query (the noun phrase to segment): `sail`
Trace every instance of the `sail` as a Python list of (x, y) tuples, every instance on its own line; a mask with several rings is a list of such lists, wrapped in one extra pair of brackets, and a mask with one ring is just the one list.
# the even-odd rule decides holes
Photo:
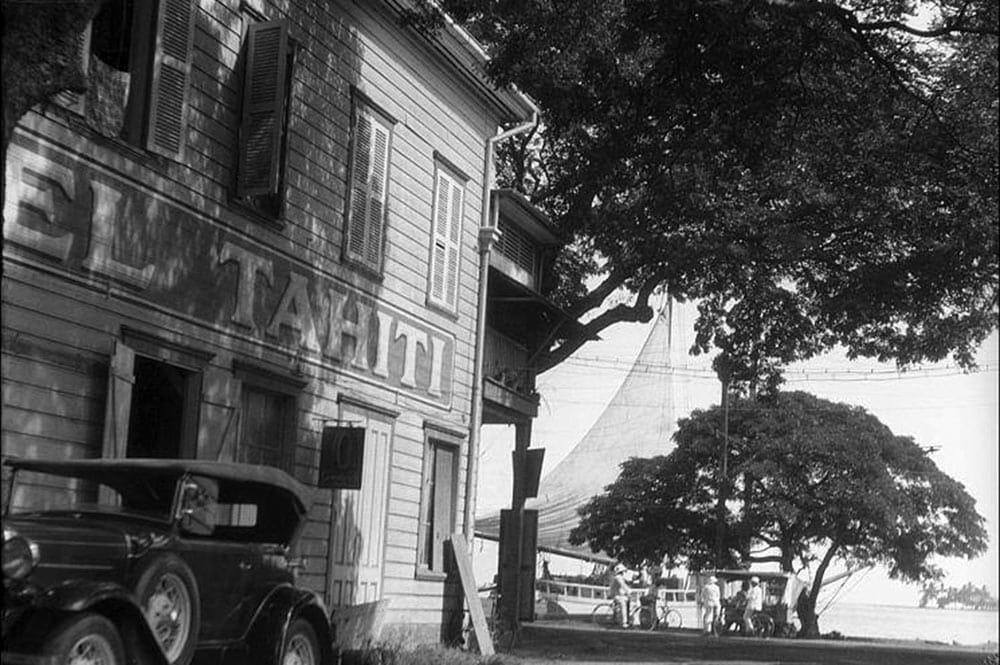
[[(648, 457), (667, 454), (673, 448), (672, 436), (676, 428), (675, 398), (672, 377), (672, 330), (677, 329), (672, 305), (669, 300), (657, 315), (644, 344), (620, 387), (591, 428), (565, 458), (543, 477), (540, 483), (538, 497), (527, 501), (526, 508), (539, 510), (537, 547), (541, 550), (558, 552), (580, 557), (606, 559), (604, 555), (592, 553), (587, 546), (574, 546), (569, 543), (569, 533), (579, 522), (578, 509), (617, 478), (621, 462), (632, 457)], [(499, 539), (499, 512), (476, 519), (476, 534), (488, 539)]]

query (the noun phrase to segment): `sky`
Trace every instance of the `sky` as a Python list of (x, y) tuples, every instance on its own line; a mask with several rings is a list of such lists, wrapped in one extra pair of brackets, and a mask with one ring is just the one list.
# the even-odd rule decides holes
[[(997, 596), (1000, 566), (998, 490), (998, 364), (1000, 360), (1000, 335), (993, 333), (976, 353), (980, 370), (968, 374), (946, 361), (899, 374), (893, 364), (881, 364), (871, 360), (848, 361), (842, 354), (829, 354), (787, 368), (785, 390), (805, 390), (825, 399), (864, 407), (897, 434), (912, 436), (920, 445), (938, 447), (931, 457), (944, 472), (961, 482), (977, 502), (977, 509), (985, 518), (990, 544), (986, 554), (974, 560), (940, 559), (936, 561), (946, 572), (945, 586), (985, 585)], [(649, 324), (619, 324), (603, 331), (601, 341), (588, 343), (564, 363), (538, 377), (537, 386), (542, 401), (533, 427), (532, 446), (546, 448), (542, 478), (579, 442), (620, 386), (650, 330)], [(513, 426), (486, 426), (483, 431), (477, 515), (482, 515), (510, 505)], [(720, 385), (710, 371), (711, 355), (679, 359), (687, 368), (674, 376), (674, 401), (677, 418), (719, 402)], [(839, 600), (915, 606), (920, 594), (919, 586), (889, 580), (886, 570), (877, 568), (853, 576), (836, 589)], [(673, 332), (689, 348), (694, 311), (686, 304), (675, 319), (683, 329)]]

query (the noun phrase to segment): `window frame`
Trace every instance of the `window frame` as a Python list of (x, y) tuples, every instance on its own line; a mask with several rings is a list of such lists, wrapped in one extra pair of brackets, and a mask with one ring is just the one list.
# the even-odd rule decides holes
[[(427, 281), (426, 303), (430, 306), (452, 315), (456, 315), (458, 310), (459, 294), (463, 256), (463, 235), (467, 204), (466, 193), (469, 177), (435, 151), (434, 180), (432, 191), (431, 221)], [(448, 188), (448, 227), (442, 234), (440, 226), (441, 219), (442, 185)], [(441, 280), (441, 297), (435, 295), (436, 270), (439, 266), (437, 257), (439, 248), (443, 251), (444, 263)], [(455, 268), (449, 285), (448, 265), (447, 260), (449, 249), (455, 252)], [(450, 219), (454, 203), (453, 195), (457, 192), (460, 196), (456, 218)], [(449, 302), (448, 296), (450, 288), (452, 298)], [(453, 230), (454, 234), (448, 233)]]
[[(424, 436), (420, 507), (418, 521), (418, 536), (416, 552), (416, 579), (445, 580), (453, 571), (453, 567), (444, 554), (444, 543), (454, 533), (459, 521), (459, 491), (461, 487), (459, 480), (464, 436), (430, 423), (425, 423)], [(448, 450), (453, 456), (450, 471), (450, 523), (443, 532), (444, 537), (433, 541), (431, 552), (427, 550), (428, 536), (434, 538), (436, 522), (438, 490), (440, 486), (436, 474), (439, 450)]]
[(240, 386), (238, 407), (241, 413), (234, 454), (237, 462), (243, 462), (244, 440), (247, 420), (243, 412), (245, 407), (246, 391), (249, 386), (253, 390), (267, 392), (281, 396), (284, 403), (282, 410), (280, 428), (281, 438), (278, 456), (287, 466), (276, 467), (296, 478), (302, 480), (297, 472), (297, 457), (298, 441), (295, 435), (298, 425), (300, 397), (307, 382), (287, 377), (260, 366), (254, 365), (238, 359), (233, 360), (233, 374), (240, 382)]
[[(129, 87), (121, 129), (117, 136), (110, 136), (93, 125), (88, 114), (88, 93), (61, 93), (56, 98), (57, 105), (78, 116), (92, 134), (140, 157), (157, 157), (183, 162), (185, 158), (190, 113), (195, 25), (200, 6), (193, 0), (129, 0), (134, 2), (130, 27)], [(91, 59), (97, 57), (93, 52), (93, 18), (79, 36), (80, 69), (88, 79), (92, 76)], [(165, 29), (167, 23), (184, 26), (184, 31)], [(176, 146), (162, 142), (165, 137), (176, 137)], [(164, 81), (164, 71), (172, 71), (172, 81)], [(95, 84), (90, 82), (90, 88), (95, 90)], [(174, 108), (171, 114), (168, 108), (171, 104)]]
[[(343, 261), (380, 280), (384, 270), (386, 242), (390, 209), (390, 199), (389, 192), (392, 179), (392, 164), (393, 142), (396, 119), (355, 87), (351, 87), (351, 116), (343, 232), (341, 253)], [(357, 187), (356, 178), (359, 168), (359, 128), (362, 122), (371, 123), (373, 138), (376, 128), (386, 133), (385, 145), (384, 172), (382, 177), (381, 208), (377, 238), (373, 241), (370, 236), (375, 232), (367, 226), (359, 227), (355, 215), (357, 188), (366, 193), (366, 201), (363, 208), (365, 216), (364, 224), (370, 216), (368, 203), (373, 197), (367, 196), (369, 180), (361, 187)], [(356, 235), (360, 236), (362, 246), (359, 252), (352, 248)], [(372, 249), (376, 252), (374, 257), (365, 256)], [(373, 148), (376, 142), (369, 137), (369, 145)], [(372, 171), (370, 162), (365, 170)]]

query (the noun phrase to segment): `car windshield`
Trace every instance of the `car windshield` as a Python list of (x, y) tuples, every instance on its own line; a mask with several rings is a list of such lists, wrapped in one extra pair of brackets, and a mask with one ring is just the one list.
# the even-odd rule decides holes
[(90, 476), (86, 477), (20, 470), (13, 475), (8, 508), (8, 515), (73, 512), (127, 514), (162, 521), (170, 521), (176, 479), (170, 476), (136, 473), (126, 475), (109, 473), (106, 478), (96, 479)]

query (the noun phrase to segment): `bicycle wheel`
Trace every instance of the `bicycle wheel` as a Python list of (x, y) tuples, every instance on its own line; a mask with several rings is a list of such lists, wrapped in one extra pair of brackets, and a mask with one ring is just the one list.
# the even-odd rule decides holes
[(774, 632), (774, 623), (772, 618), (765, 614), (757, 614), (752, 619), (752, 626), (756, 637), (766, 638), (772, 636)]
[(594, 608), (591, 614), (591, 619), (592, 623), (604, 626), (611, 626), (614, 622), (614, 608), (612, 603), (601, 603)]
[(665, 613), (663, 607), (657, 605), (644, 607), (641, 617), (641, 626), (649, 630), (665, 627)]
[(661, 620), (664, 627), (673, 629), (681, 627), (683, 622), (682, 616), (678, 610), (672, 609), (667, 609)]

